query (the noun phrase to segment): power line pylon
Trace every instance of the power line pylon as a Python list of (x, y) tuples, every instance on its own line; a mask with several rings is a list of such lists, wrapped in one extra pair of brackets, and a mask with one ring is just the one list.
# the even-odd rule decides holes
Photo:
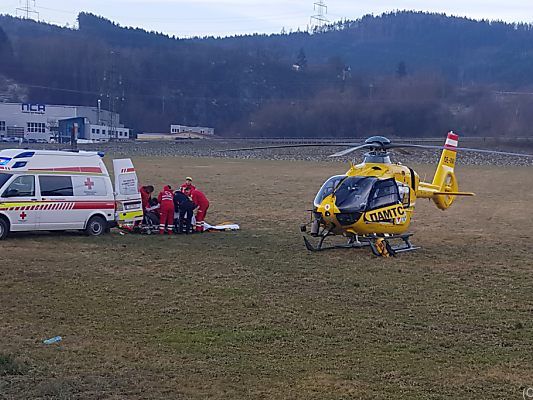
[(122, 75), (118, 70), (117, 62), (119, 54), (111, 50), (109, 58), (109, 68), (104, 71), (103, 84), (103, 89), (100, 95), (101, 100), (105, 97), (108, 102), (108, 110), (111, 114), (110, 119), (105, 122), (109, 124), (108, 126), (111, 140), (118, 140), (118, 127), (120, 122), (117, 115), (119, 112), (120, 105), (125, 101), (125, 91), (124, 91)]
[(310, 23), (311, 29), (314, 32), (323, 30), (324, 26), (330, 23), (326, 16), (327, 12), (327, 5), (325, 4), (325, 0), (317, 0), (314, 4), (314, 10), (316, 14), (312, 15), (310, 19)]
[[(29, 16), (36, 16), (35, 20), (39, 21), (39, 13), (35, 10), (36, 4), (36, 0), (19, 0), (20, 7), (16, 8), (16, 15), (19, 16), (19, 14), (28, 19), (32, 18)], [(31, 5), (33, 2), (33, 8)]]

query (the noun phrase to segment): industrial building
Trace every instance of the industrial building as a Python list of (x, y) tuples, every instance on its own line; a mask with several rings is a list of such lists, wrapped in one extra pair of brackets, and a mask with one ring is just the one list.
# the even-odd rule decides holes
[(206, 127), (196, 127), (181, 125), (174, 125), (174, 124), (170, 126), (170, 133), (150, 133), (146, 132), (137, 135), (137, 139), (143, 141), (153, 141), (172, 140), (195, 139), (215, 139), (215, 129)]
[(57, 142), (62, 143), (67, 143), (71, 142), (72, 138), (76, 138), (79, 142), (83, 141), (92, 142), (107, 142), (112, 138), (115, 140), (126, 140), (130, 138), (130, 130), (127, 128), (115, 127), (112, 132), (111, 127), (104, 125), (99, 125), (91, 124), (88, 118), (84, 117), (73, 117), (75, 118), (60, 119), (57, 138)]
[(60, 130), (60, 125), (67, 129), (74, 128), (66, 123), (60, 124), (60, 120), (76, 119), (77, 129), (77, 138), (92, 141), (126, 140), (130, 138), (130, 130), (121, 125), (119, 114), (104, 110), (99, 107), (81, 106), (51, 105), (32, 103), (0, 103), (0, 139), (4, 137), (22, 139), (27, 141), (48, 142), (68, 142), (71, 138), (71, 131)]
[(207, 135), (212, 136), (216, 133), (215, 132), (214, 128), (204, 127), (196, 127), (181, 125), (176, 125), (172, 124), (171, 127), (170, 132), (172, 135), (177, 134), (188, 134)]

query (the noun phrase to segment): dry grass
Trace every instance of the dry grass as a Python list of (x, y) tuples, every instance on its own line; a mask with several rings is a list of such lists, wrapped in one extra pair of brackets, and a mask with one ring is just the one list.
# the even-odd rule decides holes
[[(3, 258), (0, 289), (0, 363), (5, 359), (6, 373), (0, 374), (0, 398), (114, 399), (177, 398), (191, 399), (264, 398), (329, 398), (424, 399), (521, 398), (521, 387), (533, 384), (532, 266), (531, 244), (533, 191), (530, 168), (461, 167), (458, 173), (461, 189), (477, 191), (478, 197), (463, 199), (445, 213), (425, 202), (419, 202), (413, 230), (421, 250), (395, 259), (377, 259), (365, 251), (335, 251), (311, 255), (303, 246), (298, 227), (308, 217), (305, 211), (323, 179), (346, 168), (342, 164), (181, 158), (163, 159), (135, 159), (135, 164), (144, 182), (177, 184), (189, 174), (213, 201), (208, 222), (234, 221), (242, 225), (242, 231), (181, 237), (111, 236), (89, 239), (77, 234), (20, 235), (0, 244)], [(41, 339), (57, 335), (65, 337), (59, 345), (44, 346)], [(433, 167), (421, 166), (416, 170), (430, 177)]]

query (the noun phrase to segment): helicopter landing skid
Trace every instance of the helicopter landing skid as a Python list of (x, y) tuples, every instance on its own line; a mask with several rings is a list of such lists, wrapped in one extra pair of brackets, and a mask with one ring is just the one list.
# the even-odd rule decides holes
[[(412, 245), (410, 241), (411, 233), (399, 235), (394, 235), (383, 237), (374, 235), (364, 236), (358, 236), (349, 238), (347, 243), (343, 244), (328, 246), (323, 245), (326, 238), (334, 235), (328, 232), (324, 234), (320, 235), (320, 239), (317, 245), (315, 246), (304, 236), (304, 242), (306, 247), (309, 251), (316, 252), (326, 250), (344, 248), (344, 249), (370, 247), (374, 255), (381, 257), (396, 256), (396, 254), (415, 250), (419, 248)], [(400, 244), (393, 245), (391, 241), (401, 240)]]
[(325, 239), (330, 236), (335, 236), (331, 233), (328, 233), (320, 235), (320, 239), (317, 245), (315, 247), (304, 235), (303, 239), (307, 249), (310, 251), (316, 252), (326, 250), (343, 248), (345, 249), (354, 248), (358, 248), (370, 246), (370, 242), (361, 238), (361, 241), (358, 237), (353, 237), (348, 239), (347, 243), (328, 246), (323, 246)]
[[(412, 245), (410, 238), (413, 234), (411, 232), (406, 234), (398, 235), (394, 235), (383, 237), (373, 236), (368, 238), (370, 246), (374, 255), (384, 257), (395, 256), (400, 253), (411, 251), (415, 250), (419, 248)], [(390, 242), (400, 240), (400, 243), (394, 245)]]

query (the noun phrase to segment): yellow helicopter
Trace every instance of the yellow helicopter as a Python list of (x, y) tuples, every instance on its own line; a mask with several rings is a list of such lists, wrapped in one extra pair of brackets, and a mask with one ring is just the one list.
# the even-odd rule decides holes
[[(318, 239), (318, 245), (313, 245), (304, 235), (304, 241), (308, 250), (315, 251), (336, 248), (357, 248), (369, 246), (376, 256), (394, 256), (399, 253), (415, 250), (410, 240), (412, 233), (407, 233), (414, 211), (417, 198), (431, 199), (439, 209), (446, 210), (452, 205), (457, 196), (473, 196), (474, 193), (459, 191), (457, 179), (454, 172), (457, 150), (465, 151), (530, 157), (532, 155), (458, 147), (459, 136), (453, 132), (448, 132), (444, 146), (434, 146), (411, 144), (395, 144), (383, 136), (374, 136), (367, 139), (364, 144), (356, 145), (348, 143), (338, 144), (313, 144), (268, 146), (234, 150), (249, 150), (309, 146), (335, 146), (344, 145), (352, 147), (329, 156), (334, 157), (345, 156), (357, 150), (367, 150), (363, 162), (356, 165), (352, 162), (349, 170), (344, 174), (331, 177), (322, 186), (315, 197), (310, 222), (301, 226), (301, 231)], [(419, 176), (412, 168), (396, 163), (391, 162), (389, 150), (402, 148), (443, 149), (435, 174), (431, 183), (421, 181)], [(329, 236), (345, 236), (348, 243), (324, 247), (324, 242)]]

